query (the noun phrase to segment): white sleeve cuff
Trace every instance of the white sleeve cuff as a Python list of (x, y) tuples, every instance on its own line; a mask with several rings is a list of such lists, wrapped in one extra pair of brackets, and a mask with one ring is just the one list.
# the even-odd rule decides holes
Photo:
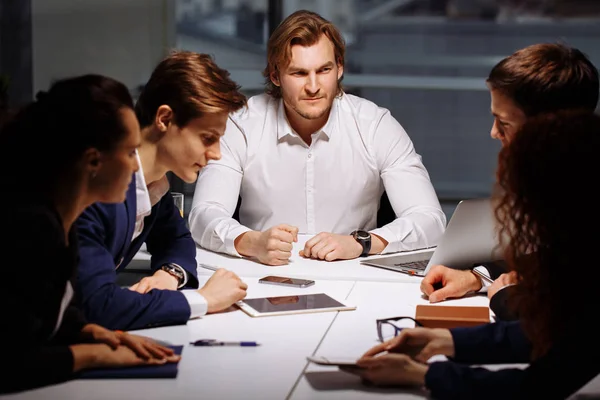
[[(491, 283), (484, 279), (478, 276), (478, 278), (482, 284), (481, 289), (477, 292), (480, 293), (487, 293), (489, 285), (491, 287)], [(477, 271), (486, 276), (491, 278), (489, 272), (486, 267), (480, 265), (472, 269), (478, 270)]]
[(190, 307), (191, 312), (190, 319), (197, 318), (206, 314), (207, 313), (208, 305), (206, 300), (197, 290), (189, 289), (181, 290), (181, 292), (185, 297)]
[(400, 251), (399, 246), (400, 241), (397, 240), (395, 235), (393, 231), (388, 228), (384, 226), (376, 229), (370, 230), (369, 233), (376, 235), (388, 242), (386, 246), (379, 254), (383, 254)]
[(238, 257), (242, 257), (237, 251), (235, 247), (235, 239), (245, 232), (251, 231), (251, 229), (240, 224), (234, 227), (228, 226), (227, 224), (218, 225), (215, 229), (215, 233), (219, 238), (225, 246), (225, 250), (227, 254)]

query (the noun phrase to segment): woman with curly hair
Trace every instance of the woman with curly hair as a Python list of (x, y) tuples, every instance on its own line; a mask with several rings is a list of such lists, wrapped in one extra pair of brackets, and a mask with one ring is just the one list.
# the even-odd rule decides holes
[[(597, 206), (593, 183), (600, 173), (596, 153), (600, 145), (600, 116), (581, 111), (541, 115), (528, 121), (510, 143), (500, 151), (497, 173), (496, 214), (508, 264), (519, 281), (510, 302), (521, 320), (497, 322), (476, 327), (448, 329), (415, 328), (402, 330), (398, 336), (367, 351), (357, 363), (360, 368), (346, 369), (375, 385), (421, 386), (430, 391), (431, 397), (440, 399), (501, 398), (566, 398), (600, 373), (600, 364), (594, 362), (600, 355), (600, 350), (595, 331), (585, 324), (598, 311), (600, 301), (594, 290), (584, 290), (568, 281), (572, 267), (593, 281), (598, 269), (590, 260), (588, 252), (576, 249), (593, 249), (600, 240), (600, 214), (592, 211), (583, 216), (576, 216), (576, 210), (595, 210)], [(471, 365), (529, 363), (526, 369), (512, 368), (493, 371)], [(432, 355), (448, 356), (449, 361), (428, 362)]]

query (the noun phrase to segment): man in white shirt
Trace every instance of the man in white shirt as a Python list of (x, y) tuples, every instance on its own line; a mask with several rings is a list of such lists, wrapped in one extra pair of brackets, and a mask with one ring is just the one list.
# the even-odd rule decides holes
[[(230, 115), (222, 145), (222, 158), (209, 163), (198, 177), (190, 217), (190, 230), (195, 241), (204, 248), (237, 256), (252, 257), (267, 265), (286, 265), (291, 255), (292, 245), (299, 233), (316, 235), (307, 241), (300, 255), (322, 260), (350, 259), (369, 254), (394, 252), (434, 246), (444, 231), (446, 220), (428, 174), (408, 135), (388, 111), (367, 100), (343, 93), (340, 83), (343, 75), (345, 47), (341, 34), (330, 22), (310, 11), (297, 11), (284, 20), (271, 36), (268, 45), (268, 64), (264, 74), (267, 81), (267, 93), (250, 98), (248, 107)], [(383, 227), (376, 228), (378, 204), (385, 189), (397, 218)], [(241, 196), (240, 223), (231, 217)]]

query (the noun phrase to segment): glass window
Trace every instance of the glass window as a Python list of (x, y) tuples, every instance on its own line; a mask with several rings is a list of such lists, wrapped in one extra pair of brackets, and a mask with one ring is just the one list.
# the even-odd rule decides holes
[[(410, 135), (427, 168), (446, 213), (450, 217), (458, 201), (465, 198), (486, 196), (490, 194), (500, 143), (490, 138), (492, 119), (489, 109), (489, 96), (484, 80), (497, 62), (518, 49), (534, 43), (562, 41), (577, 47), (587, 53), (596, 65), (600, 65), (600, 2), (587, 0), (511, 0), (338, 0), (334, 1), (284, 0), (280, 2), (282, 18), (299, 9), (307, 9), (317, 12), (337, 25), (344, 35), (348, 47), (344, 83), (346, 90), (371, 100), (381, 106), (389, 109)], [(213, 41), (220, 43), (214, 53), (218, 62), (228, 69), (248, 94), (261, 93), (263, 81), (260, 74), (265, 64), (265, 43), (267, 35), (270, 1), (222, 1), (217, 13), (206, 10), (195, 11), (195, 24), (204, 36), (184, 39), (186, 44), (203, 43), (198, 48), (213, 49), (204, 43), (211, 30)], [(219, 31), (203, 20), (219, 21), (235, 16), (237, 23), (229, 22), (227, 30), (219, 23)], [(263, 15), (262, 24), (248, 18), (250, 11)], [(201, 1), (179, 1), (188, 7)], [(263, 41), (258, 41), (259, 31), (263, 33)], [(180, 30), (177, 38), (183, 38)]]

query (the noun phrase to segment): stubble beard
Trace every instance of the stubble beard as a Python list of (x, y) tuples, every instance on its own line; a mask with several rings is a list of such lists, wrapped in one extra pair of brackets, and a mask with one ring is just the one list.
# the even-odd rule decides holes
[(299, 115), (305, 119), (310, 120), (314, 120), (318, 119), (322, 117), (330, 111), (332, 105), (331, 104), (324, 108), (323, 110), (311, 112), (304, 111), (302, 110), (298, 107), (294, 107), (294, 111)]

